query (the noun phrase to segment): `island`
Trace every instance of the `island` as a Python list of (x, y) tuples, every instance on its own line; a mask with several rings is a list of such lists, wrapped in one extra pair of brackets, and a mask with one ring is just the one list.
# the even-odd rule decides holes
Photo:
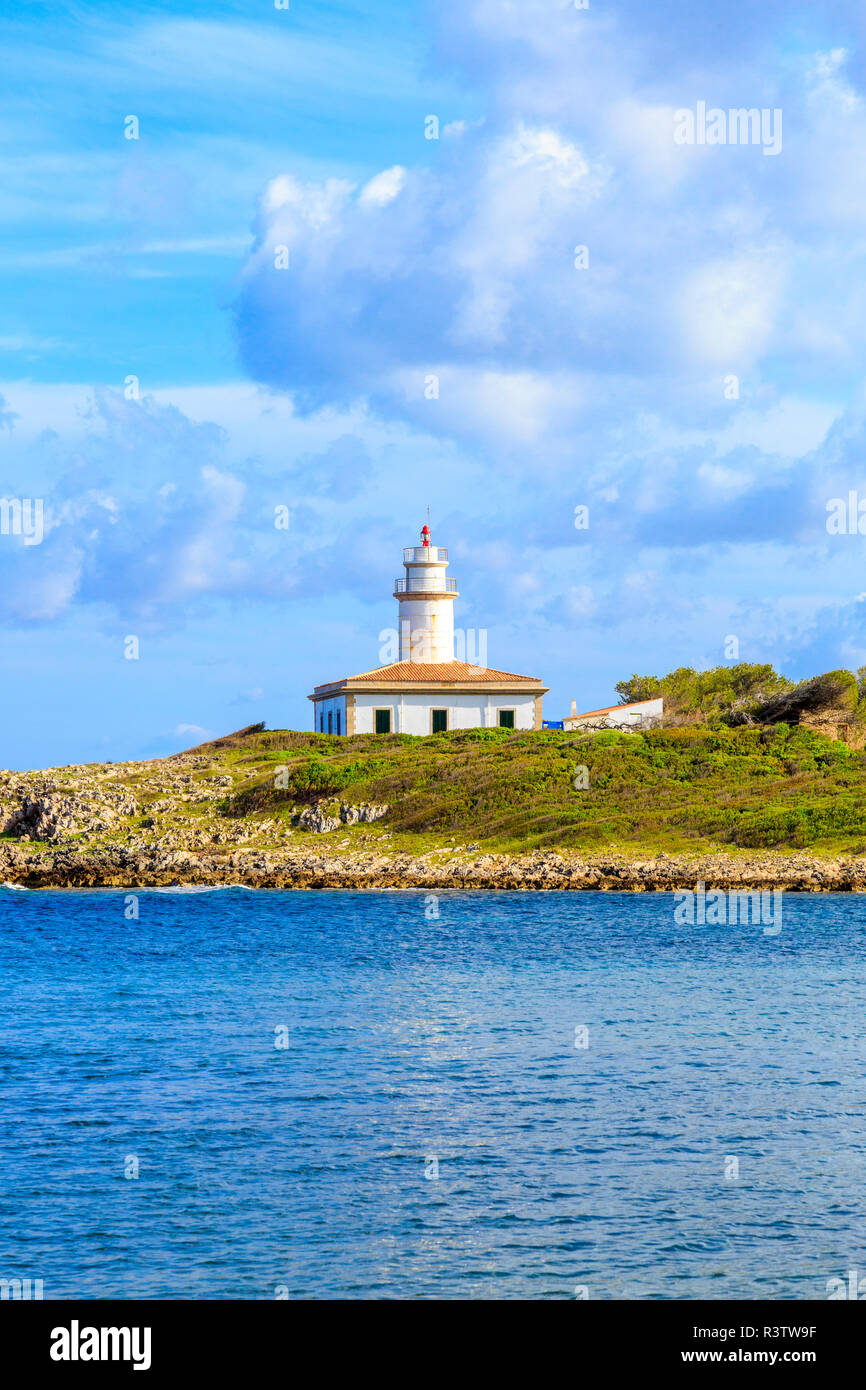
[[(423, 738), (401, 733), (343, 735), (264, 728), (260, 723), (165, 758), (0, 774), (0, 882), (23, 888), (140, 887), (238, 884), (253, 888), (593, 890), (674, 891), (699, 887), (751, 890), (866, 891), (866, 759), (860, 675), (835, 671), (795, 685), (779, 677), (745, 678), (759, 668), (730, 667), (721, 686), (715, 673), (676, 672), (657, 681), (670, 714), (662, 726), (638, 731), (482, 728), (439, 732)], [(617, 687), (624, 699), (654, 693), (654, 678), (635, 677)]]

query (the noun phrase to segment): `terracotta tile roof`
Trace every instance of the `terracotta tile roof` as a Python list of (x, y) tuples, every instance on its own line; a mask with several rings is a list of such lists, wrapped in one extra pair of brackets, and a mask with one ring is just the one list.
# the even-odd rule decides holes
[(407, 662), (402, 661), (315, 687), (316, 692), (338, 686), (360, 683), (416, 682), (425, 684), (462, 682), (483, 683), (487, 682), (496, 683), (509, 682), (541, 685), (540, 679), (473, 665), (469, 663), (455, 661), (440, 663)]
[(628, 710), (637, 706), (643, 706), (653, 702), (662, 697), (652, 697), (648, 700), (618, 704), (591, 711), (580, 712), (576, 715), (570, 715), (564, 717), (567, 719), (580, 718), (587, 718), (591, 716), (607, 714), (616, 711)]

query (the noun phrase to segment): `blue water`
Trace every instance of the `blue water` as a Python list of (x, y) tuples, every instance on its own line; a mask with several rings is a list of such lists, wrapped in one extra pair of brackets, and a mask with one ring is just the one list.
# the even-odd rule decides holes
[[(421, 894), (236, 891), (139, 893), (139, 920), (125, 918), (123, 892), (0, 892), (0, 1277), (43, 1278), (45, 1297), (244, 1297), (570, 1298), (583, 1285), (591, 1298), (826, 1298), (827, 1279), (866, 1268), (866, 983), (866, 900), (856, 896), (786, 896), (780, 935), (749, 926), (677, 927), (670, 895), (442, 893), (436, 921)], [(574, 1046), (577, 1026), (588, 1027), (588, 1047)], [(739, 1177), (724, 1177), (728, 1157), (739, 1161)]]

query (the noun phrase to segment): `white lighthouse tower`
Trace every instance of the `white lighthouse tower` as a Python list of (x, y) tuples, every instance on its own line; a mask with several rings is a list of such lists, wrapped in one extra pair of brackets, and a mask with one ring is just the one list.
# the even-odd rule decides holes
[(403, 548), (404, 578), (395, 579), (394, 595), (398, 601), (399, 658), (401, 662), (440, 664), (454, 661), (454, 629), (453, 604), (458, 595), (456, 580), (447, 578), (445, 573), (449, 563), (447, 548), (432, 545), (429, 525), (425, 524), (420, 533), (421, 545)]

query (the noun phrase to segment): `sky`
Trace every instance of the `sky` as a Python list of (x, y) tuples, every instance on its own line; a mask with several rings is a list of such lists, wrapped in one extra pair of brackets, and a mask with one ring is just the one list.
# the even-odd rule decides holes
[[(312, 728), (312, 686), (379, 665), (384, 633), (397, 623), (391, 585), (430, 508), (434, 542), (449, 546), (458, 629), (485, 637), (488, 665), (545, 680), (545, 718), (610, 704), (630, 674), (766, 660), (793, 678), (866, 663), (866, 569), (856, 510), (866, 499), (866, 13), (852, 0), (695, 3), (691, 0), (399, 0), (364, 4), (261, 0), (65, 4), (20, 0), (0, 6), (4, 69), (0, 115), (0, 497), (28, 503), (39, 532), (0, 514), (0, 766), (19, 768), (161, 756), (262, 719), (272, 728)], [(851, 497), (853, 520), (839, 535), (827, 520)], [(742, 130), (728, 113), (744, 107), (764, 118)]]

